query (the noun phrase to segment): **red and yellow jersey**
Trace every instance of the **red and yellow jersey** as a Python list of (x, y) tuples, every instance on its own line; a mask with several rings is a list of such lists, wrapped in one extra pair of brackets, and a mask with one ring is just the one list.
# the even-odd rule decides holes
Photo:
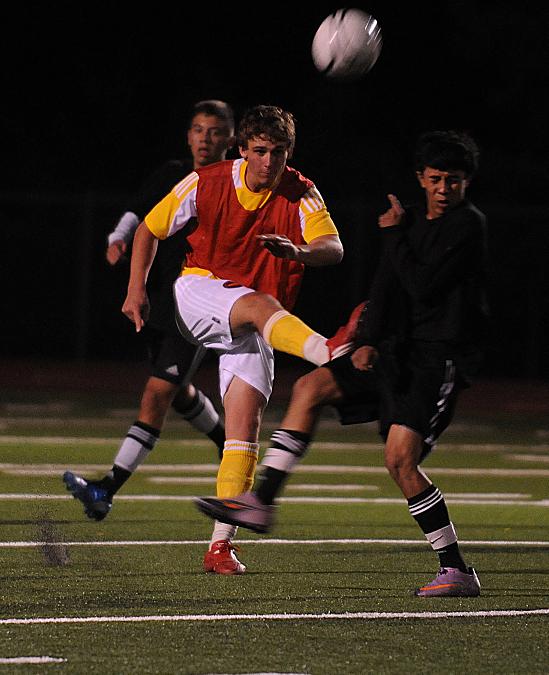
[(164, 239), (183, 228), (191, 218), (196, 217), (197, 227), (186, 237), (191, 248), (181, 274), (191, 273), (215, 276), (275, 296), (287, 310), (294, 305), (303, 275), (304, 265), (298, 262), (277, 258), (263, 248), (256, 235), (272, 233), (284, 235), (297, 245), (308, 243), (322, 235), (338, 235), (337, 230), (319, 193), (312, 182), (293, 169), (286, 167), (279, 183), (273, 190), (251, 192), (245, 184), (246, 160), (240, 159), (224, 161), (196, 170), (184, 178), (145, 218), (146, 225), (157, 238)]

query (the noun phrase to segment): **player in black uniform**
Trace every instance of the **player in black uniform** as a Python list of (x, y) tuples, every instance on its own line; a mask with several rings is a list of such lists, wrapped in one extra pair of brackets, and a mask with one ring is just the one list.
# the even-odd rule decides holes
[(416, 151), (416, 174), (426, 198), (422, 205), (404, 209), (394, 195), (388, 195), (392, 207), (378, 219), (384, 250), (370, 289), (370, 297), (359, 317), (354, 350), (300, 378), (294, 386), (290, 405), (280, 428), (272, 436), (254, 492), (225, 500), (206, 498), (197, 501), (197, 507), (211, 517), (264, 533), (273, 525), (274, 501), (295, 465), (306, 452), (323, 405), (336, 405), (343, 425), (379, 419), (379, 431), (385, 442), (385, 465), (407, 500), (410, 511), (441, 561), (436, 579), (415, 591), (418, 596), (478, 596), (481, 587), (474, 569), (466, 565), (460, 552), (455, 531), (442, 494), (419, 467), (452, 418), (459, 391), (468, 386), (480, 363), (487, 313), (485, 294), (486, 261), (485, 248), (485, 217), (464, 195), (477, 166), (478, 148), (469, 135), (453, 132), (430, 132), (420, 137)]
[[(225, 438), (224, 427), (212, 402), (189, 382), (206, 351), (192, 345), (181, 336), (176, 325), (173, 298), (173, 284), (180, 272), (187, 249), (184, 231), (159, 242), (156, 257), (148, 278), (147, 289), (151, 308), (149, 318), (142, 332), (149, 356), (151, 371), (142, 395), (138, 418), (130, 427), (115, 457), (112, 469), (102, 480), (91, 481), (66, 471), (63, 478), (68, 490), (83, 503), (85, 512), (91, 519), (102, 520), (109, 513), (114, 495), (149, 454), (159, 437), (170, 406), (198, 430), (206, 434), (216, 445), (221, 456)], [(169, 161), (150, 176), (134, 199), (130, 202), (108, 239), (106, 258), (111, 265), (117, 264), (125, 255), (132, 241), (135, 230), (144, 217), (174, 186), (194, 169), (225, 159), (226, 152), (234, 143), (234, 115), (227, 103), (215, 100), (206, 100), (194, 104), (186, 135), (192, 158)]]

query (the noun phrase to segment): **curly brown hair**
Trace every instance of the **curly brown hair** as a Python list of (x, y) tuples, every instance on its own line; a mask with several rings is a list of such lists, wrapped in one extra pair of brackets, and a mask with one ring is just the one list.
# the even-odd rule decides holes
[(240, 122), (237, 135), (237, 142), (240, 147), (247, 148), (249, 140), (255, 137), (265, 138), (274, 143), (284, 143), (288, 151), (288, 157), (292, 156), (295, 143), (295, 121), (292, 113), (275, 106), (259, 105), (247, 110)]

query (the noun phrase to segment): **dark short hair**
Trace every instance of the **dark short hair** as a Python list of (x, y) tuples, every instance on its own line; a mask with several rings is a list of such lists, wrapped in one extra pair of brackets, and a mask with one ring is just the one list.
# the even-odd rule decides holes
[(427, 167), (445, 171), (452, 170), (462, 170), (467, 177), (472, 177), (478, 168), (479, 150), (475, 141), (465, 132), (450, 131), (432, 131), (424, 133), (420, 136), (417, 142), (415, 156), (415, 170), (421, 172)]
[(228, 126), (232, 134), (234, 131), (235, 122), (234, 121), (234, 113), (231, 107), (225, 101), (211, 99), (197, 102), (193, 106), (191, 115), (189, 119), (189, 125), (191, 125), (194, 117), (199, 114), (202, 114), (210, 116), (215, 116), (224, 121)]
[(285, 144), (288, 151), (288, 156), (291, 157), (295, 143), (295, 120), (292, 114), (276, 106), (258, 105), (246, 111), (240, 122), (237, 137), (237, 142), (240, 147), (246, 148), (249, 140), (255, 137), (264, 137), (275, 143), (281, 143)]

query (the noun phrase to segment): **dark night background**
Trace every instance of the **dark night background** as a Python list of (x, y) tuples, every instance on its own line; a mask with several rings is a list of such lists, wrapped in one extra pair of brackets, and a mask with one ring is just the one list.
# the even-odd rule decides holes
[(386, 192), (396, 192), (404, 202), (420, 196), (412, 171), (411, 154), (417, 133), (434, 128), (468, 129), (481, 147), (481, 169), (468, 195), (487, 214), (491, 263), (492, 339), (484, 367), (485, 376), (539, 379), (549, 378), (549, 275), (547, 270), (549, 215), (549, 9), (529, 3), (450, 1), (442, 3), (367, 2), (350, 4), (368, 10), (380, 22), (384, 39), (382, 54), (372, 71), (356, 84), (328, 81), (313, 68), (310, 44), (321, 19), (341, 5), (326, 2), (262, 5), (245, 3), (201, 4), (154, 2), (140, 9), (126, 3), (25, 3), (3, 19), (1, 54), (3, 169), (0, 204), (3, 238), (3, 323), (0, 360), (21, 359), (140, 360), (143, 348), (119, 310), (125, 295), (128, 267), (112, 270), (103, 259), (107, 236), (124, 207), (124, 200), (160, 162), (184, 154), (186, 122), (193, 101), (217, 97), (232, 103), (238, 119), (246, 107), (261, 103), (281, 105), (296, 114), (298, 138), (292, 165), (316, 182), (338, 227), (346, 249), (345, 261), (336, 268), (308, 271), (297, 312), (320, 331), (330, 335), (367, 291), (377, 254), (377, 215), (387, 208)]

